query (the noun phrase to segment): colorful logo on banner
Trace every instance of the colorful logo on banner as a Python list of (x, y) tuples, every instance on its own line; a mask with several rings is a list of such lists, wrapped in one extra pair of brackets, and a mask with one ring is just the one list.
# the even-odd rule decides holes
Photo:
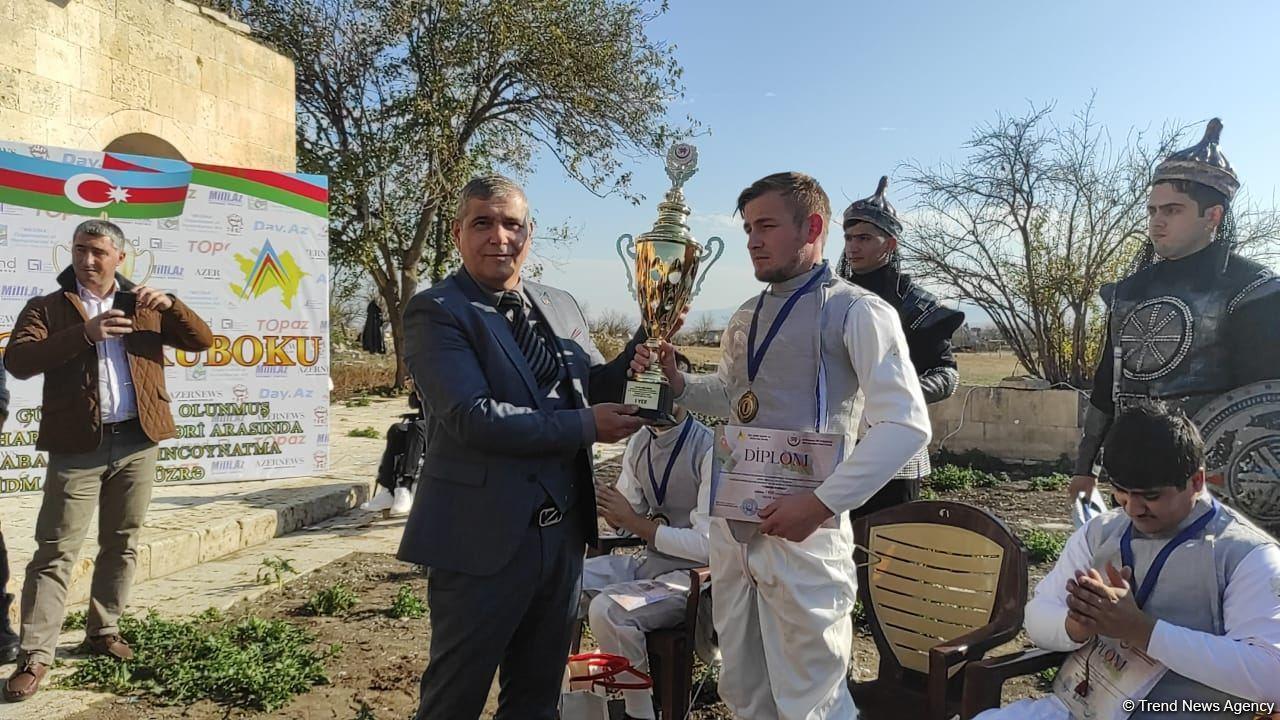
[(230, 284), (232, 291), (238, 294), (241, 299), (258, 298), (270, 290), (279, 288), (281, 296), (281, 301), (286, 309), (291, 309), (295, 298), (300, 290), (302, 278), (309, 274), (301, 269), (290, 252), (278, 255), (268, 239), (258, 253), (255, 260), (240, 254), (235, 254), (235, 260), (245, 274), (245, 279), (242, 285)]
[[(0, 359), (13, 339), (12, 330), (29, 298), (55, 291), (58, 273), (71, 263), (71, 230), (85, 218), (106, 217), (118, 223), (130, 244), (119, 272), (131, 281), (173, 293), (207, 322), (213, 333), (213, 346), (199, 352), (165, 349), (166, 380), (177, 437), (160, 443), (156, 482), (224, 482), (311, 474), (328, 464), (328, 311), (327, 182), (323, 177), (191, 164), (179, 161), (0, 142)], [(22, 380), (10, 376), (10, 417), (0, 435), (0, 505), (8, 494), (40, 491), (48, 458), (35, 448), (40, 428), (43, 376)]]

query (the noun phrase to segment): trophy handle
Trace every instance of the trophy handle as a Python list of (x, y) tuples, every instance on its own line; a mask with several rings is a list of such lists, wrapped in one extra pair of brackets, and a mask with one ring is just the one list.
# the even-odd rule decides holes
[(626, 272), (628, 284), (628, 290), (634, 298), (636, 295), (634, 280), (634, 262), (636, 258), (634, 238), (629, 234), (623, 234), (618, 238), (616, 246), (617, 254), (623, 261)]
[(725, 245), (721, 238), (717, 236), (708, 239), (703, 253), (699, 258), (699, 270), (697, 282), (692, 294), (694, 296), (699, 294), (703, 283), (707, 275), (707, 271), (721, 256), (724, 250)]

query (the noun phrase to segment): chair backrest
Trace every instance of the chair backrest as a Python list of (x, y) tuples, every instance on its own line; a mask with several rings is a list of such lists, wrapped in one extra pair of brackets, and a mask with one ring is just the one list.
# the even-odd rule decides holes
[(993, 623), (1020, 625), (1027, 594), (1026, 551), (1020, 540), (998, 519), (978, 507), (950, 501), (919, 501), (888, 508), (858, 520), (854, 526), (860, 597), (881, 656), (881, 679), (886, 669), (901, 677), (904, 670), (927, 676), (930, 648)]

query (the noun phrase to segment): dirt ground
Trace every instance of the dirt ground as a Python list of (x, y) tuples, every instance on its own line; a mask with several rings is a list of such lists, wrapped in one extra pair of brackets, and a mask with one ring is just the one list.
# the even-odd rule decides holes
[[(252, 603), (242, 603), (228, 613), (233, 617), (248, 615), (287, 619), (316, 634), (318, 648), (341, 642), (344, 650), (327, 662), (330, 684), (318, 686), (272, 714), (224, 708), (207, 701), (186, 707), (165, 707), (148, 698), (126, 698), (81, 712), (71, 720), (262, 720), (403, 720), (411, 717), (416, 705), (418, 679), (426, 663), (430, 629), (429, 618), (396, 620), (385, 614), (400, 586), (407, 582), (418, 597), (426, 599), (426, 578), (416, 567), (395, 560), (391, 555), (354, 555), (287, 584), (282, 592), (272, 592)], [(994, 488), (963, 490), (938, 496), (1000, 509), (1000, 516), (1018, 519), (1012, 524), (1017, 531), (1031, 523), (1067, 521), (1061, 492), (1029, 490), (1025, 481), (1014, 480)], [(311, 594), (340, 581), (353, 588), (361, 600), (345, 618), (303, 616), (298, 611)], [(855, 639), (853, 674), (858, 679), (872, 679), (879, 658), (871, 635), (863, 628)], [(699, 720), (719, 720), (730, 717), (716, 696), (714, 678), (703, 687), (691, 716)], [(1005, 701), (1045, 693), (1035, 678), (1024, 678), (1005, 685)], [(1010, 653), (1027, 645), (1022, 636), (997, 651)], [(1038, 580), (1049, 569), (1044, 565), (1031, 567), (1032, 580)], [(606, 464), (601, 470), (617, 473), (616, 464)]]

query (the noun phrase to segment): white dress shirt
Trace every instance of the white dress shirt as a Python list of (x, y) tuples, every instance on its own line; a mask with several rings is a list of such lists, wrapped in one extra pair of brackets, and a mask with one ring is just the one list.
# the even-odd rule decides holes
[[(138, 416), (135, 391), (123, 336), (108, 336), (106, 340), (95, 343), (98, 359), (98, 389), (101, 421), (105, 424), (121, 422)], [(87, 316), (91, 319), (112, 309), (116, 290), (115, 283), (105, 297), (98, 297), (90, 290), (77, 282), (78, 294), (85, 308)]]
[[(709, 563), (710, 487), (712, 452), (706, 452), (699, 464), (699, 484), (696, 507), (689, 514), (690, 528), (680, 528), (661, 524), (657, 529), (653, 548), (664, 554), (705, 564)], [(646, 515), (650, 509), (642, 489), (641, 480), (634, 475), (634, 454), (641, 445), (637, 443), (628, 443), (622, 459), (622, 471), (616, 487), (637, 514)]]
[[(1263, 702), (1280, 702), (1280, 546), (1269, 544), (1256, 547), (1241, 560), (1225, 586), (1222, 609), (1226, 635), (1220, 636), (1180, 627), (1161, 620), (1157, 620), (1146, 653), (1179, 674), (1213, 688), (1247, 699)], [(1037, 647), (1054, 651), (1071, 651), (1082, 645), (1071, 640), (1065, 631), (1067, 581), (1074, 578), (1075, 572), (1092, 567), (1092, 557), (1082, 527), (1072, 534), (1050, 573), (1038, 583), (1025, 611), (1024, 628)]]

